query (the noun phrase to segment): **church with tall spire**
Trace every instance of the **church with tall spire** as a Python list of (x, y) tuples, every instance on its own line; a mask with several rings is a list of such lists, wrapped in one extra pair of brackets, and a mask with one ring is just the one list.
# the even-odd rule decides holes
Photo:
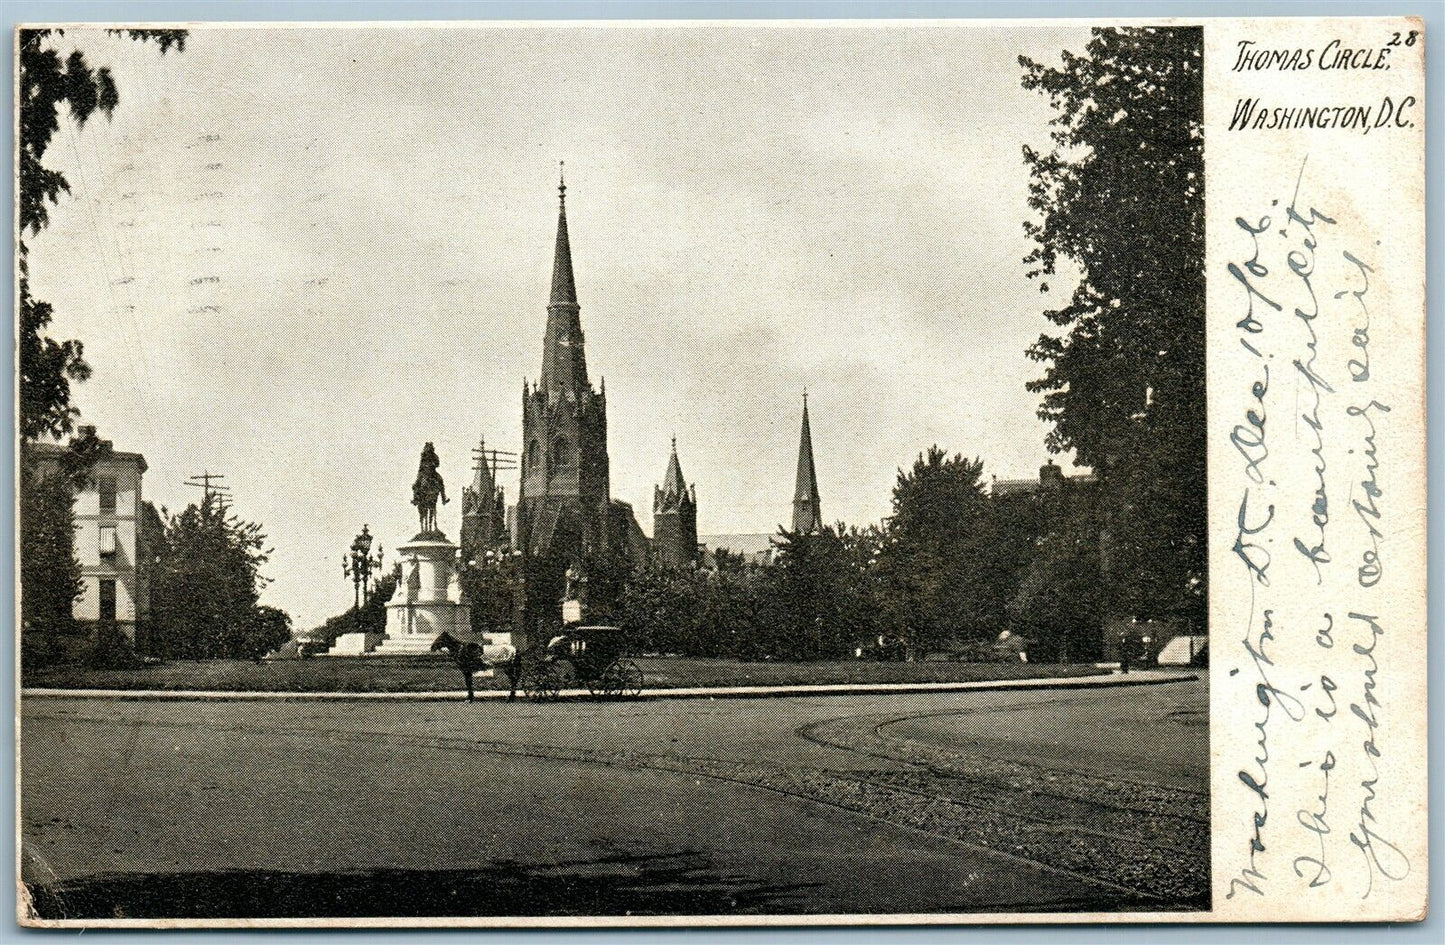
[(527, 625), (546, 621), (556, 612), (567, 570), (587, 562), (630, 558), (645, 552), (645, 540), (628, 504), (611, 500), (605, 383), (595, 390), (589, 378), (566, 212), (566, 183), (559, 182), (559, 209), (540, 375), (535, 383), (523, 381), (523, 440), (520, 461), (520, 485), (515, 517), (514, 542), (527, 558)]
[(822, 527), (822, 519), (812, 443), (806, 390), (803, 395), (803, 409), (793, 505), (792, 532), (806, 534), (819, 531)]
[(523, 440), (518, 518), (520, 547), (535, 557), (547, 557), (560, 542), (562, 553), (574, 556), (586, 549), (605, 552), (608, 542), (607, 522), (610, 493), (605, 390), (594, 390), (588, 375), (577, 291), (572, 264), (565, 199), (565, 179), (559, 186), (559, 207), (553, 266), (539, 381), (523, 385)]
[(695, 486), (689, 486), (684, 479), (677, 452), (676, 438), (674, 436), (670, 458), (662, 484), (654, 489), (652, 549), (654, 558), (663, 567), (684, 567), (693, 565), (698, 560), (697, 505)]

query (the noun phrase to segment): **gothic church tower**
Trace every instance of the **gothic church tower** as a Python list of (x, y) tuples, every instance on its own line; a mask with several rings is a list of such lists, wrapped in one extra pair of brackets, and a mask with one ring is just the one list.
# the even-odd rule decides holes
[(523, 385), (523, 436), (516, 544), (527, 556), (527, 626), (550, 619), (558, 607), (565, 570), (590, 556), (609, 553), (610, 496), (605, 387), (594, 391), (587, 374), (584, 340), (571, 259), (563, 180), (559, 187), (559, 211), (540, 379)]
[(653, 549), (658, 563), (666, 567), (691, 566), (697, 559), (696, 491), (685, 483), (678, 458), (675, 437), (672, 442), (672, 452), (662, 485), (655, 487), (653, 515)]

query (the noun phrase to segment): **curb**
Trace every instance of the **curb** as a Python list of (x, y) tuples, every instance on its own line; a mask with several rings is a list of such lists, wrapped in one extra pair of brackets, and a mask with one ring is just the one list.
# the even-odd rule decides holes
[[(732, 687), (705, 687), (644, 690), (639, 696), (625, 701), (786, 698), (871, 695), (1085, 689), (1134, 687), (1197, 680), (1197, 673), (1151, 673), (1147, 671), (1127, 676), (1118, 674), (1088, 676), (963, 682)], [(180, 702), (466, 702), (465, 690), (420, 692), (301, 692), (166, 690), (129, 690), (22, 688), (20, 699), (51, 699)], [(586, 690), (563, 690), (557, 701), (574, 702), (595, 701)], [(477, 691), (476, 701), (506, 701), (509, 693), (499, 690)], [(525, 701), (519, 692), (517, 701)]]

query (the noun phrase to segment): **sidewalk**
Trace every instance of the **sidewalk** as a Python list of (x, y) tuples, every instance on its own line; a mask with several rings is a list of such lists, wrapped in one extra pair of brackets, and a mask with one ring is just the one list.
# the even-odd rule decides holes
[[(959, 682), (716, 687), (644, 689), (637, 700), (682, 699), (741, 699), (1029, 690), (1101, 688), (1148, 685), (1198, 679), (1193, 671), (1148, 670), (1090, 676)], [(263, 701), (324, 702), (343, 701), (444, 702), (466, 701), (465, 690), (418, 692), (309, 692), (59, 689), (50, 688), (22, 688), (21, 699), (82, 699), (136, 701)], [(558, 701), (589, 701), (593, 698), (586, 689), (563, 690)], [(476, 692), (476, 701), (506, 701), (508, 692), (489, 689)], [(517, 701), (525, 700), (519, 691)]]

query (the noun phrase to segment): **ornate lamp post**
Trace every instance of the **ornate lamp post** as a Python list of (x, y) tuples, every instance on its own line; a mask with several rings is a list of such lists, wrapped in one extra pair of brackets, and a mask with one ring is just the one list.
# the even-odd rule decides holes
[(369, 599), (372, 573), (381, 571), (383, 559), (384, 550), (379, 544), (374, 555), (371, 551), (373, 540), (368, 525), (364, 525), (361, 533), (356, 536), (350, 548), (349, 554), (343, 556), (343, 575), (351, 580), (354, 586), (354, 608), (359, 612), (361, 606)]

